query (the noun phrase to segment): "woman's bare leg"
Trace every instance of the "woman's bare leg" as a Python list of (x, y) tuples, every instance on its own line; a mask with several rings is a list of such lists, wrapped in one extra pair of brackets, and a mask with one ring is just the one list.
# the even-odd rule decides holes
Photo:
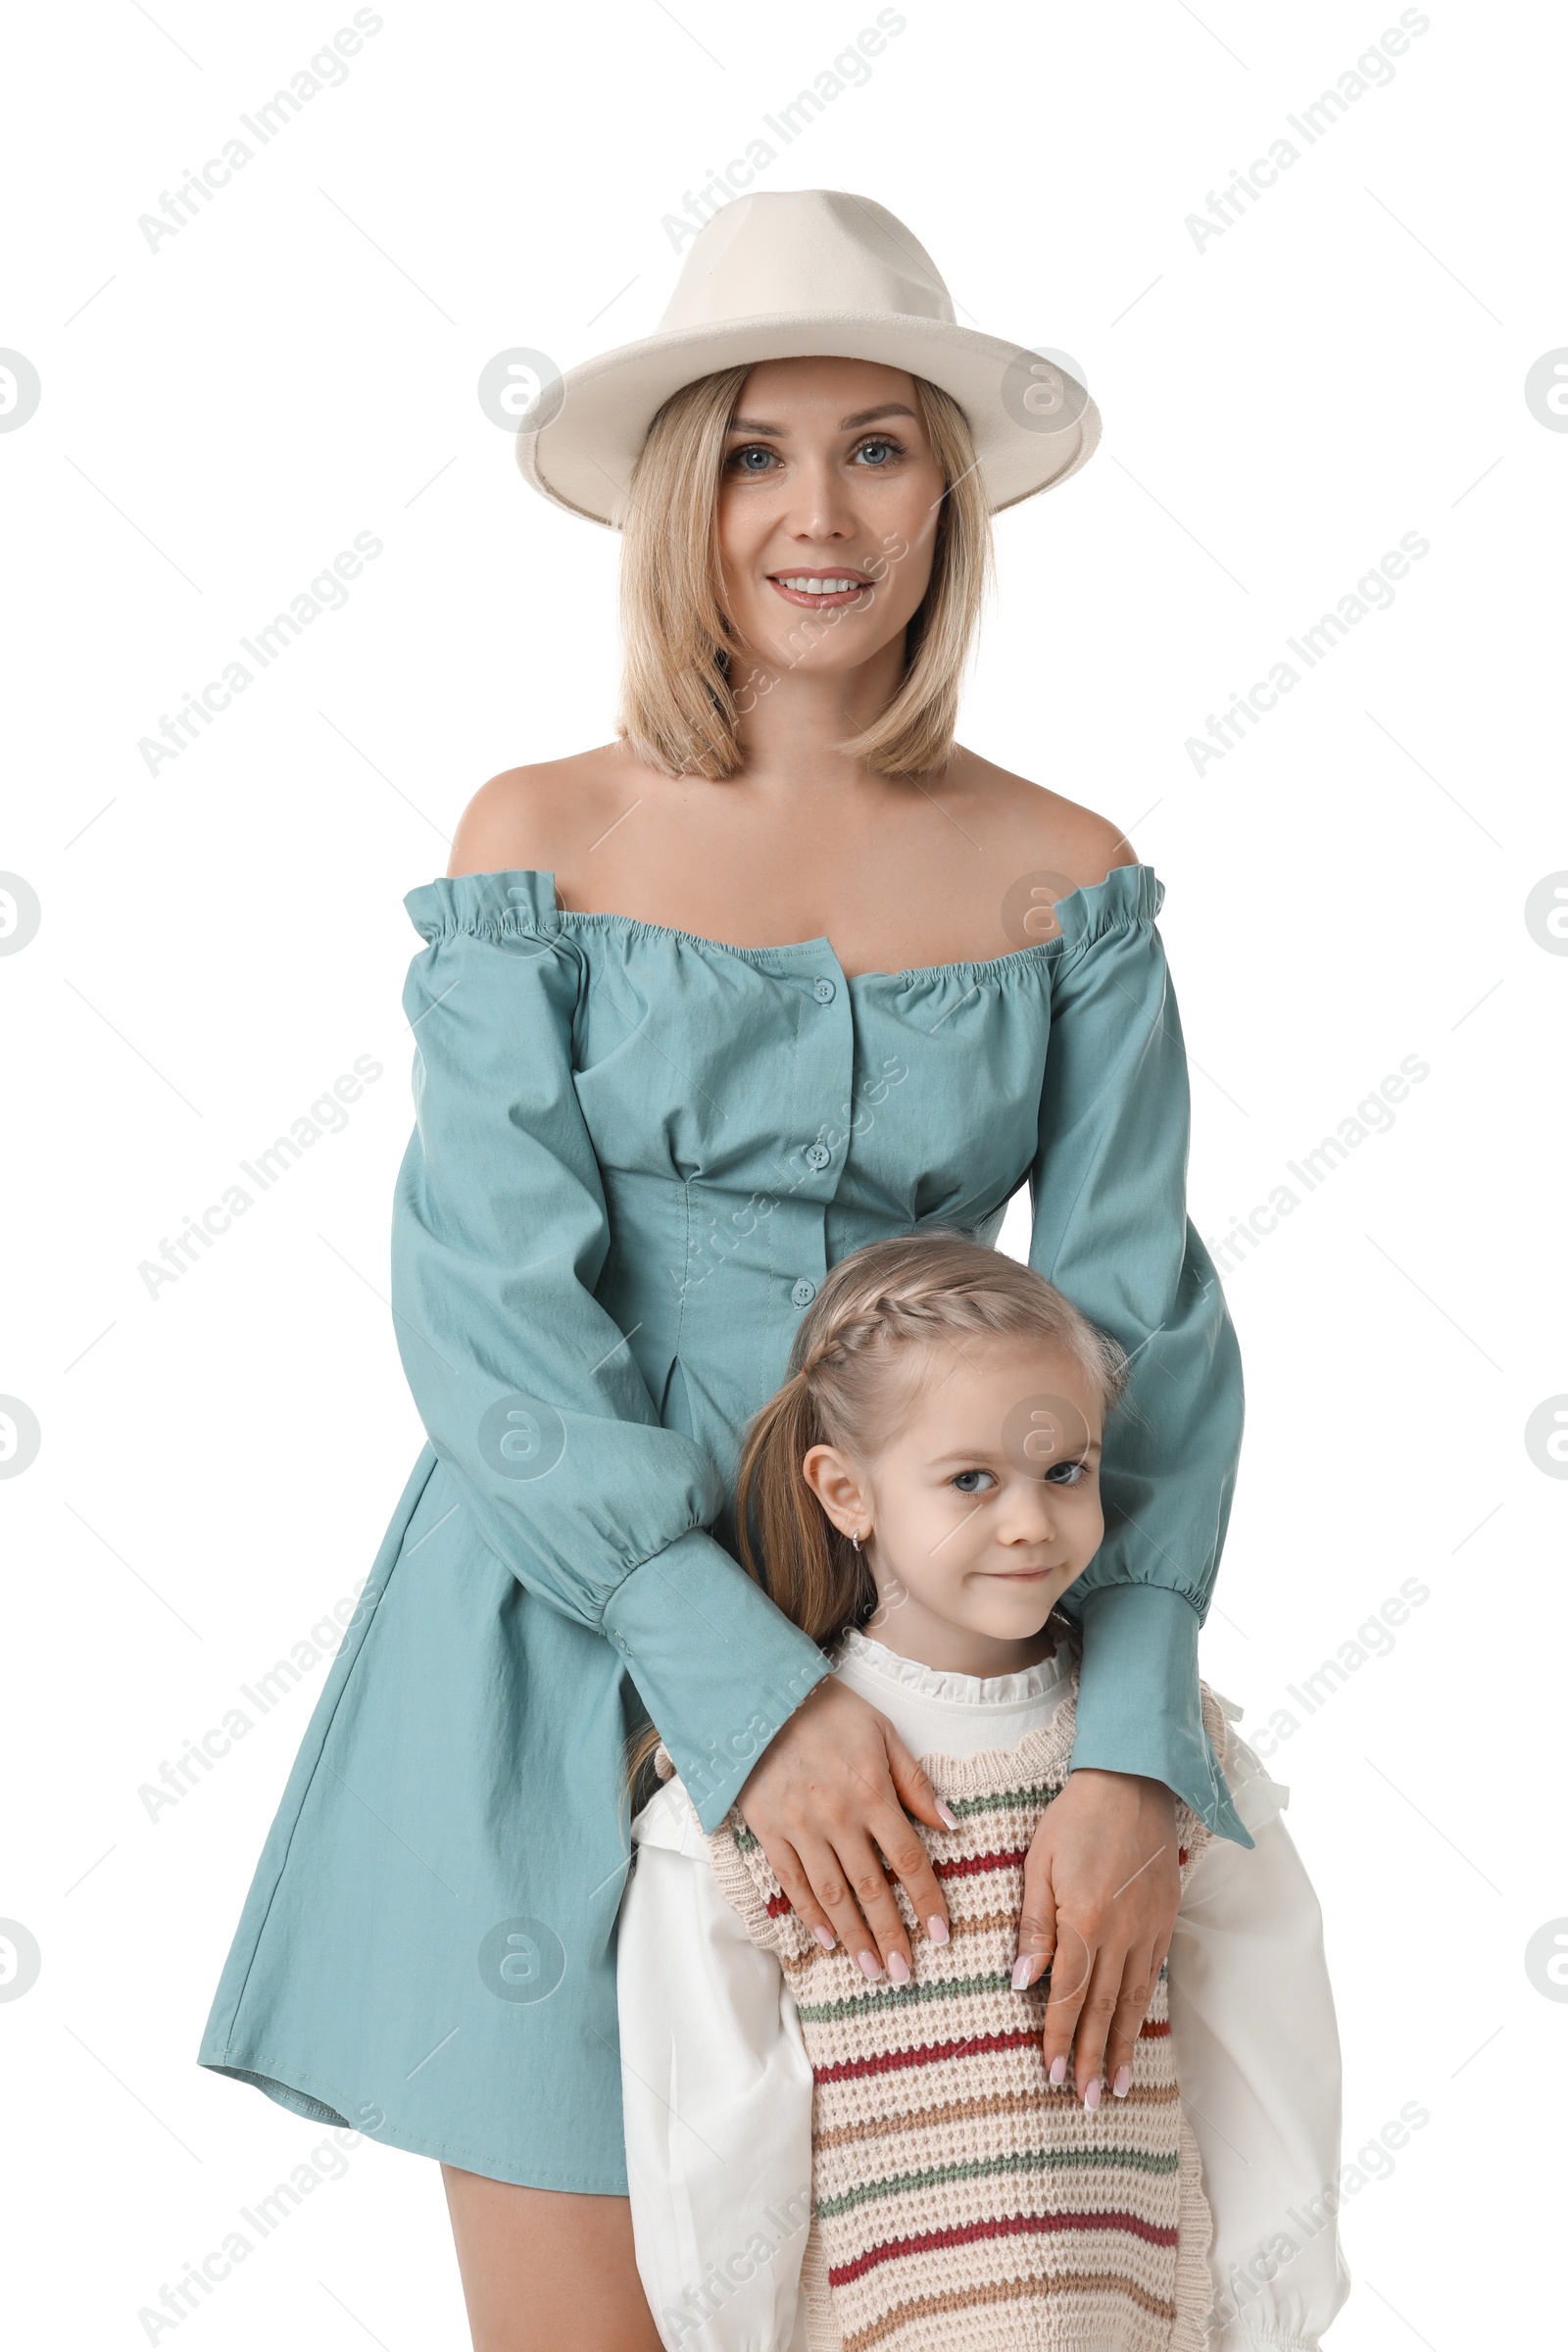
[(535, 2190), (441, 2165), (474, 2352), (661, 2352), (635, 2265), (629, 2202), (626, 2197)]

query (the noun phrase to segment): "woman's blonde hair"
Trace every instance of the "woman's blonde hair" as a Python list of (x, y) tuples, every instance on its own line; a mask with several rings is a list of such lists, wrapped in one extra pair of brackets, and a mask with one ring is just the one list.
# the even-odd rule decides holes
[(1128, 1362), (1121, 1348), (1032, 1268), (956, 1233), (938, 1230), (870, 1245), (840, 1261), (827, 1277), (797, 1331), (787, 1381), (749, 1425), (738, 1476), (736, 1517), (743, 1562), (787, 1617), (821, 1644), (873, 1610), (878, 1594), (865, 1558), (832, 1523), (803, 1475), (804, 1458), (812, 1446), (829, 1445), (865, 1459), (884, 1446), (927, 1362), (910, 1351), (945, 1342), (1004, 1337), (1028, 1339), (1061, 1348), (1081, 1367), (1106, 1415), (1124, 1394)]
[[(728, 427), (749, 368), (737, 367), (701, 377), (676, 391), (656, 414), (633, 472), (624, 515), (620, 590), (625, 656), (617, 732), (639, 757), (667, 773), (725, 778), (739, 769), (737, 719), (747, 706), (732, 674), (734, 631), (723, 605), (717, 523), (719, 486)], [(967, 419), (951, 395), (916, 375), (917, 403), (946, 486), (934, 510), (931, 581), (906, 631), (906, 670), (898, 691), (874, 722), (840, 748), (883, 775), (919, 775), (942, 769), (952, 752), (961, 679), (994, 567), (990, 520)], [(798, 634), (810, 643), (838, 614), (804, 615)], [(863, 565), (878, 580), (910, 551), (902, 546), (886, 552), (886, 569)]]

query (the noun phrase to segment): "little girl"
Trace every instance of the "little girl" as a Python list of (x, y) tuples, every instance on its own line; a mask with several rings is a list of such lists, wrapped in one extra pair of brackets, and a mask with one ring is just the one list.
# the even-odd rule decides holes
[(1206, 1690), (1203, 1716), (1254, 1847), (1219, 1842), (1179, 1804), (1181, 1913), (1130, 2066), (1084, 2097), (1043, 2064), (1042, 2024), (1049, 1984), (1016, 1958), (1024, 1860), (1042, 1814), (1070, 1768), (1077, 1680), (1075, 1637), (1054, 1606), (1090, 1563), (1104, 1535), (1098, 1473), (1103, 1425), (1126, 1381), (1122, 1352), (1032, 1269), (956, 1234), (930, 1231), (861, 1249), (833, 1268), (800, 1326), (789, 1379), (748, 1432), (736, 1515), (746, 1565), (922, 1761), (953, 1827), (924, 1835), (950, 1908), (950, 1937), (934, 1944), (896, 1889), (916, 1961), (907, 1983), (870, 1983), (857, 1957), (807, 1933), (737, 1808), (707, 1838), (678, 1779), (668, 1778), (633, 1822), (635, 1863), (621, 1912), (617, 1964), (629, 2186), (638, 2266), (662, 2341), (673, 2352), (995, 2352), (1027, 2345), (1092, 2352), (1200, 2352), (1205, 2345), (1313, 2352), (1348, 2287), (1332, 2220), (1339, 2164), (1339, 2051), (1315, 1897), (1278, 1814), (1286, 1800)]

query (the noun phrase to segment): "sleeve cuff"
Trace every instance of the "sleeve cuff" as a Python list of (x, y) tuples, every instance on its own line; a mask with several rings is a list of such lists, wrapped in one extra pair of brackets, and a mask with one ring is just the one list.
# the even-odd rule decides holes
[(633, 1571), (613, 1592), (604, 1611), (601, 1630), (622, 1656), (707, 1833), (716, 1830), (762, 1750), (831, 1667), (823, 1651), (785, 1617), (724, 1548), (703, 1530), (692, 1530)]
[(1235, 1807), (1201, 1719), (1198, 1666), (1199, 1618), (1191, 1603), (1178, 1592), (1147, 1583), (1105, 1586), (1085, 1594), (1078, 1609), (1083, 1631), (1083, 1654), (1072, 1768), (1113, 1771), (1152, 1778), (1167, 1785), (1214, 1834), (1248, 1847), (1254, 1843)]

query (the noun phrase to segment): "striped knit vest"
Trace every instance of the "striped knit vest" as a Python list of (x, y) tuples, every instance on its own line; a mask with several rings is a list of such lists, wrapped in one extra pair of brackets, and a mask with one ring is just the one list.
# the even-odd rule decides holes
[[(717, 1885), (757, 1943), (777, 1955), (792, 1989), (814, 2081), (812, 2220), (803, 2276), (809, 2352), (1203, 2352), (1211, 2289), (1205, 2257), (1211, 2230), (1196, 2146), (1178, 2099), (1163, 1970), (1136, 2045), (1131, 2093), (1086, 2112), (1069, 2083), (1051, 2087), (1040, 2043), (1047, 1987), (1010, 1989), (1026, 1854), (1045, 1808), (1065, 1784), (1075, 1722), (1076, 1678), (1053, 1721), (1012, 1749), (962, 1760), (925, 1755), (923, 1766), (959, 1823), (952, 1833), (921, 1830), (950, 1909), (951, 1941), (933, 1946), (896, 1886), (915, 1964), (906, 1985), (870, 1984), (841, 1946), (827, 1952), (802, 1925), (737, 1809), (709, 1840)], [(1182, 1882), (1211, 1835), (1184, 1804), (1177, 1807)], [(1205, 1689), (1203, 1719), (1223, 1757), (1225, 1719)]]

